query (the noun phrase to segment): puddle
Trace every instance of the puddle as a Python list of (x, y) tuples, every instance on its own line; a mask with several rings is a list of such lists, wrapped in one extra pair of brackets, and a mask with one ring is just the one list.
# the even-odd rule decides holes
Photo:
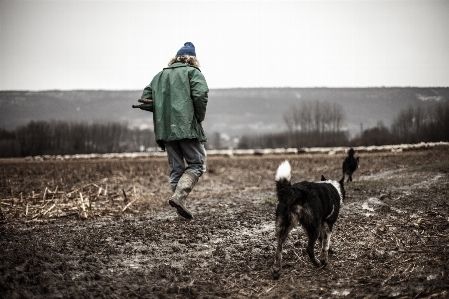
[(399, 214), (405, 214), (408, 212), (399, 209), (392, 206), (390, 206), (390, 209)]
[(410, 190), (415, 189), (425, 188), (429, 188), (434, 184), (438, 183), (438, 180), (444, 176), (440, 175), (436, 175), (436, 176), (427, 180), (421, 181), (423, 182), (416, 183), (410, 186), (404, 186), (402, 189)]
[(378, 173), (367, 176), (362, 176), (358, 179), (362, 181), (367, 180), (376, 180), (386, 178), (391, 176), (404, 170), (405, 169), (401, 169), (397, 170), (392, 170)]
[(364, 213), (362, 214), (366, 217), (370, 217), (376, 215), (373, 213)]
[(351, 290), (349, 289), (344, 289), (340, 290), (332, 290), (332, 295), (341, 296), (348, 296), (351, 292)]
[(212, 253), (214, 250), (214, 248), (212, 248), (208, 245), (204, 244), (200, 247), (202, 247), (205, 249), (199, 250), (193, 253), (194, 255), (201, 256), (207, 256), (212, 255)]
[(437, 278), (438, 278), (438, 274), (430, 274), (432, 275), (428, 275), (427, 278), (428, 281), (433, 280)]
[(368, 204), (368, 202), (364, 202), (362, 205), (362, 209), (364, 210), (368, 210), (369, 211), (374, 212), (374, 209), (369, 207)]
[(126, 259), (122, 261), (120, 266), (123, 267), (127, 268), (136, 269), (142, 268), (142, 265), (146, 264), (148, 260), (148, 257), (144, 255), (139, 254), (139, 255), (134, 256), (130, 259)]
[(273, 221), (269, 222), (263, 223), (255, 227), (248, 228), (243, 226), (240, 230), (240, 235), (251, 237), (255, 237), (259, 238), (262, 232), (266, 232), (273, 233), (274, 235), (275, 227), (275, 223), (276, 222)]
[(379, 198), (372, 197), (368, 199), (368, 201), (370, 204), (379, 205), (383, 205), (385, 204), (378, 199)]
[(210, 243), (215, 244), (223, 243), (224, 242), (223, 238), (219, 237), (215, 238), (211, 238), (210, 240)]
[(367, 217), (375, 215), (374, 214), (374, 208), (369, 206), (378, 205), (386, 205), (383, 203), (378, 199), (374, 197), (372, 197), (363, 203), (362, 204), (362, 210), (366, 210), (370, 212), (365, 213), (363, 214)]

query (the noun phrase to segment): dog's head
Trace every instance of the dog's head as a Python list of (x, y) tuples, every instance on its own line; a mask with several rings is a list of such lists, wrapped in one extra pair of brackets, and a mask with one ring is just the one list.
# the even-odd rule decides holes
[(351, 147), (349, 151), (348, 152), (349, 157), (350, 156), (354, 156), (355, 152), (356, 151), (352, 148)]

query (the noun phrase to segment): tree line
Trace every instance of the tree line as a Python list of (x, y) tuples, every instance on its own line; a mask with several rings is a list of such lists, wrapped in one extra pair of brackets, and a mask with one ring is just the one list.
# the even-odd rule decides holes
[(13, 131), (8, 131), (0, 128), (0, 157), (20, 157), (42, 155), (65, 155), (95, 153), (111, 153), (134, 152), (149, 148), (156, 147), (156, 145), (153, 131), (148, 129), (142, 130), (135, 128), (129, 128), (127, 123), (115, 122), (97, 122), (91, 123), (59, 121), (31, 121), (26, 125), (19, 127)]
[(382, 122), (378, 122), (376, 127), (363, 130), (360, 135), (350, 139), (348, 133), (343, 127), (346, 120), (345, 112), (341, 104), (316, 101), (303, 102), (298, 106), (291, 107), (283, 116), (288, 129), (286, 132), (264, 134), (256, 136), (245, 135), (240, 140), (238, 148), (288, 148), (342, 146), (357, 146), (382, 145), (425, 142), (449, 141), (449, 101), (436, 102), (426, 108), (419, 106), (413, 107), (400, 111), (393, 121), (391, 128), (387, 128)]
[(449, 141), (449, 102), (445, 101), (443, 102), (437, 102), (426, 108), (419, 106), (414, 107), (412, 106), (399, 112), (395, 118), (390, 128), (388, 128), (380, 122), (376, 127), (364, 130), (360, 136), (350, 141), (350, 145), (354, 146), (367, 145), (402, 144), (425, 142), (430, 142)]
[[(244, 149), (253, 148), (286, 148), (379, 145), (426, 142), (449, 141), (449, 101), (436, 102), (426, 108), (419, 106), (413, 107), (400, 111), (389, 129), (380, 121), (376, 127), (362, 130), (359, 136), (350, 139), (348, 133), (344, 128), (346, 116), (343, 108), (340, 104), (317, 101), (309, 101), (290, 108), (284, 115), (284, 120), (288, 128), (285, 132), (256, 135), (245, 135), (240, 138), (238, 148)], [(91, 123), (60, 121), (32, 121), (27, 124), (11, 131), (0, 128), (0, 157), (21, 157), (41, 155), (64, 155), (98, 153), (111, 153), (136, 152), (157, 147), (153, 130), (147, 129), (129, 128), (128, 123), (114, 122), (95, 122)], [(219, 137), (212, 135), (212, 143)], [(210, 146), (207, 142), (206, 147)]]

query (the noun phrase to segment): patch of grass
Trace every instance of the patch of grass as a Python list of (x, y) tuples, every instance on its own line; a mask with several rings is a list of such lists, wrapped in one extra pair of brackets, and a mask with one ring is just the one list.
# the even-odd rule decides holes
[(276, 206), (278, 202), (277, 198), (269, 198), (265, 199), (262, 203), (263, 204), (271, 206)]
[(423, 171), (441, 172), (445, 173), (449, 173), (449, 159), (444, 160), (440, 161), (434, 163), (421, 166), (418, 170)]

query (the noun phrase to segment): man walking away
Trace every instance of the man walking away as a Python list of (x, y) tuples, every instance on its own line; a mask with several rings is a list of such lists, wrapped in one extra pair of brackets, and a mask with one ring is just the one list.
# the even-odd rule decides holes
[(171, 59), (167, 67), (157, 74), (143, 91), (141, 99), (152, 99), (152, 107), (148, 110), (153, 112), (153, 121), (156, 141), (161, 148), (167, 151), (168, 161), (170, 169), (169, 182), (174, 193), (169, 200), (169, 204), (176, 209), (179, 215), (188, 219), (194, 218), (192, 214), (186, 207), (185, 200), (206, 169), (206, 152), (203, 144), (207, 140), (201, 124), (205, 118), (209, 90), (205, 78), (199, 68), (199, 63), (197, 59), (194, 45), (190, 42), (186, 42), (179, 50), (175, 57)]

